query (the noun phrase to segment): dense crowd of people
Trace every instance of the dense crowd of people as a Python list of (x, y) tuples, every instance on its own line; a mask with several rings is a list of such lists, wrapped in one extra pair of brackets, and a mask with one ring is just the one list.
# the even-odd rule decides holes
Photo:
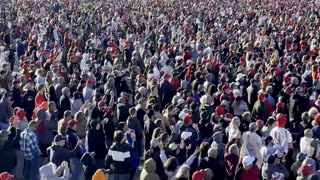
[(0, 2), (0, 180), (105, 180), (225, 180), (281, 180), (285, 179), (310, 180), (320, 179), (320, 27), (319, 0), (223, 0), (217, 1), (201, 0), (30, 0), (9, 0)]

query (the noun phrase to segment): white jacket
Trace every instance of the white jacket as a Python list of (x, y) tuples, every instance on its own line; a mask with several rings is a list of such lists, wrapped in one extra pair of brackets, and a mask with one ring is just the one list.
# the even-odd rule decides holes
[(288, 148), (288, 144), (292, 143), (293, 139), (292, 140), (292, 135), (289, 131), (282, 127), (275, 127), (271, 130), (270, 135), (273, 139), (275, 143), (275, 145), (281, 145), (286, 139), (287, 143), (284, 146), (286, 151)]

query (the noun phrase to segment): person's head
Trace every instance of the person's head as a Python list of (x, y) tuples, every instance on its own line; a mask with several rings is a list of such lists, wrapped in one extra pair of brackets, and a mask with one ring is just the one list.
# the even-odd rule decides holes
[(64, 84), (65, 82), (65, 81), (64, 77), (60, 76), (59, 75), (58, 82), (60, 84)]
[(302, 166), (305, 165), (309, 165), (311, 168), (313, 173), (314, 172), (316, 171), (316, 163), (314, 159), (310, 158), (307, 158), (303, 160), (305, 161), (302, 162)]
[(249, 111), (247, 111), (243, 113), (242, 116), (244, 120), (250, 121), (251, 119), (251, 112)]
[(258, 130), (257, 124), (253, 122), (249, 124), (249, 130), (250, 132), (254, 132)]
[(307, 154), (305, 153), (301, 153), (301, 152), (297, 154), (296, 158), (296, 162), (303, 162), (304, 160), (305, 158), (306, 160)]
[(217, 149), (213, 148), (209, 148), (208, 153), (208, 157), (215, 159), (217, 158), (218, 153)]
[(161, 143), (163, 144), (167, 144), (169, 141), (169, 135), (166, 133), (161, 133), (160, 138), (159, 138)]
[(310, 129), (306, 129), (304, 132), (304, 136), (307, 137), (312, 138), (313, 136), (313, 131)]
[(136, 117), (137, 113), (135, 107), (133, 107), (129, 109), (129, 113), (132, 117)]
[(274, 142), (272, 137), (270, 136), (266, 137), (265, 137), (263, 141), (264, 141), (264, 145), (267, 146), (273, 146)]
[(118, 103), (125, 104), (126, 100), (125, 102), (125, 98), (121, 97), (118, 98)]
[(54, 138), (54, 142), (53, 140), (54, 144), (55, 144), (59, 146), (64, 146), (66, 142), (65, 143), (66, 139), (64, 136), (60, 135), (56, 135)]
[(164, 165), (164, 169), (169, 172), (175, 172), (179, 164), (178, 165), (178, 160), (174, 157), (169, 157), (171, 158), (167, 159), (166, 163)]
[(14, 101), (13, 100), (13, 96), (11, 92), (6, 91), (3, 95), (2, 97), (2, 101), (6, 101), (8, 104), (12, 105)]
[(67, 97), (71, 96), (70, 95), (70, 91), (68, 87), (64, 87), (62, 90), (63, 95), (65, 95)]
[(72, 114), (71, 111), (68, 110), (64, 112), (64, 119), (67, 121), (71, 119), (72, 118)]
[(179, 169), (177, 172), (175, 177), (177, 178), (175, 179), (184, 178), (189, 179), (190, 177), (190, 169), (188, 165), (183, 164)]
[(158, 128), (155, 128), (152, 134), (152, 140), (157, 139), (160, 135), (162, 133), (162, 129), (160, 127), (156, 127)]
[(38, 91), (42, 93), (44, 93), (45, 89), (45, 86), (43, 84), (39, 84), (37, 88)]
[(268, 86), (266, 89), (267, 94), (272, 94), (273, 93), (273, 89), (272, 86)]
[(235, 127), (239, 127), (241, 123), (240, 120), (240, 118), (236, 116), (237, 117), (233, 117), (230, 123), (230, 126)]
[(146, 108), (147, 102), (148, 101), (144, 98), (142, 98), (138, 100), (138, 104), (139, 104), (144, 108)]
[(255, 160), (255, 157), (248, 155), (249, 156), (245, 156), (242, 160), (242, 162), (244, 169), (251, 169)]
[(317, 108), (313, 107), (311, 108), (310, 108), (308, 112), (310, 119), (313, 119), (318, 113), (318, 112)]
[(172, 105), (169, 105), (167, 108), (168, 115), (173, 116), (176, 114), (175, 109), (176, 108)]
[(310, 117), (308, 113), (309, 112), (303, 112), (301, 116), (301, 119), (306, 122), (309, 122), (310, 121)]
[(38, 109), (37, 114), (36, 113), (38, 120), (46, 120), (48, 118), (48, 114), (46, 110), (41, 108), (42, 109)]
[(206, 168), (205, 171), (205, 175), (204, 180), (211, 180), (213, 178), (214, 174), (212, 170), (208, 168)]
[(50, 101), (48, 105), (49, 111), (50, 113), (58, 111), (57, 110), (57, 108), (55, 102), (51, 101), (51, 103)]
[(266, 100), (266, 94), (264, 93), (259, 93), (258, 96), (258, 100), (261, 100), (259, 101), (265, 102)]
[(239, 149), (237, 145), (236, 144), (232, 144), (229, 148), (228, 150), (230, 154), (234, 154), (239, 155)]
[(276, 123), (274, 122), (276, 122), (274, 118), (275, 117), (269, 117), (267, 120), (266, 126), (270, 127), (275, 126)]
[(31, 120), (33, 121), (30, 121), (28, 125), (28, 129), (30, 129), (30, 130), (35, 132), (37, 128), (37, 122), (35, 120)]
[(271, 154), (272, 155), (268, 155), (266, 158), (267, 163), (268, 165), (272, 165), (276, 163), (277, 159), (276, 156), (275, 156)]
[(78, 111), (75, 115), (75, 119), (78, 123), (79, 122), (83, 121), (85, 117), (83, 112), (82, 111)]
[(119, 130), (118, 130), (114, 132), (114, 141), (118, 143), (121, 143), (122, 142), (124, 138), (124, 134), (123, 131)]
[(151, 109), (147, 111), (147, 116), (149, 120), (154, 121), (155, 119), (155, 114), (154, 110)]

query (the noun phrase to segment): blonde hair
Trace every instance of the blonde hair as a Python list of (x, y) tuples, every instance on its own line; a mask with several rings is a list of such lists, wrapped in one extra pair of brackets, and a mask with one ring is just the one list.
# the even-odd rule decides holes
[(247, 111), (243, 113), (242, 116), (245, 120), (246, 119), (250, 117), (251, 119), (251, 115), (250, 111)]
[(308, 112), (309, 116), (310, 117), (314, 117), (313, 113), (314, 114), (317, 114), (318, 112), (317, 108), (313, 107), (311, 107)]
[(188, 178), (189, 180), (190, 174), (190, 170), (189, 166), (184, 164), (184, 165), (181, 166), (178, 170), (175, 177), (176, 179), (183, 178)]
[(208, 156), (214, 158), (216, 158), (218, 154), (218, 153), (217, 149), (213, 148), (209, 148), (208, 152)]

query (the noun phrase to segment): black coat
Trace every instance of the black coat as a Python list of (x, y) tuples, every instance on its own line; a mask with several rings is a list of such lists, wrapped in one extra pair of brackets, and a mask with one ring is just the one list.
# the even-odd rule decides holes
[(150, 140), (151, 142), (153, 132), (157, 127), (155, 123), (153, 121), (147, 120), (145, 124), (144, 130), (145, 132), (145, 150), (149, 150), (150, 148)]
[(1, 155), (0, 162), (0, 173), (3, 172), (12, 172), (14, 169), (17, 163), (17, 158), (16, 154), (14, 141), (11, 140), (7, 141), (0, 140), (0, 157)]
[(13, 87), (12, 90), (12, 95), (13, 95), (12, 97), (14, 102), (13, 103), (12, 107), (21, 107), (22, 97), (21, 98), (22, 93), (20, 89)]
[(105, 143), (105, 139), (104, 135), (102, 131), (102, 129), (98, 130), (94, 129), (90, 129), (88, 133), (88, 144), (89, 152), (95, 152), (95, 154), (94, 158), (97, 159), (105, 159), (106, 155), (107, 155), (107, 151)]
[(165, 80), (166, 81), (163, 81), (160, 85), (160, 89), (159, 93), (161, 101), (161, 108), (164, 109), (165, 105), (170, 103), (171, 102), (174, 95), (175, 95), (175, 91), (174, 91), (172, 86), (169, 82)]
[(22, 107), (26, 112), (26, 116), (28, 120), (32, 120), (31, 119), (33, 113), (33, 111), (35, 107), (35, 100), (36, 92), (34, 91), (29, 91), (28, 89), (28, 91), (24, 93), (22, 100)]
[(248, 99), (248, 104), (251, 108), (250, 109), (252, 108), (257, 100), (258, 92), (259, 91), (258, 87), (257, 87), (254, 85), (250, 85), (247, 89), (247, 94), (248, 98), (247, 101)]
[[(66, 135), (67, 141), (66, 145), (68, 150), (72, 151), (73, 150), (77, 147), (77, 143), (79, 139), (77, 135), (76, 136), (76, 131), (75, 131), (69, 127), (68, 127), (66, 131)], [(80, 149), (76, 155), (79, 159), (81, 158), (83, 154), (81, 154)]]
[(94, 165), (93, 160), (93, 159), (89, 153), (85, 153), (82, 157), (81, 160), (82, 165), (83, 163), (84, 168), (84, 172), (85, 180), (91, 180), (93, 175), (94, 175), (95, 171), (96, 173), (97, 167)]
[(117, 116), (118, 122), (126, 122), (127, 118), (128, 120), (129, 114), (129, 107), (127, 105), (123, 104), (118, 104), (117, 107)]
[(306, 111), (307, 111), (307, 108), (308, 102), (306, 98), (301, 96), (297, 94), (296, 94), (292, 96), (291, 95), (289, 102), (289, 118), (292, 119), (297, 122), (301, 122), (301, 114)]
[(60, 98), (60, 105), (59, 103), (60, 111), (63, 112), (64, 112), (71, 109), (71, 103), (69, 97), (67, 97), (64, 95), (63, 94)]

